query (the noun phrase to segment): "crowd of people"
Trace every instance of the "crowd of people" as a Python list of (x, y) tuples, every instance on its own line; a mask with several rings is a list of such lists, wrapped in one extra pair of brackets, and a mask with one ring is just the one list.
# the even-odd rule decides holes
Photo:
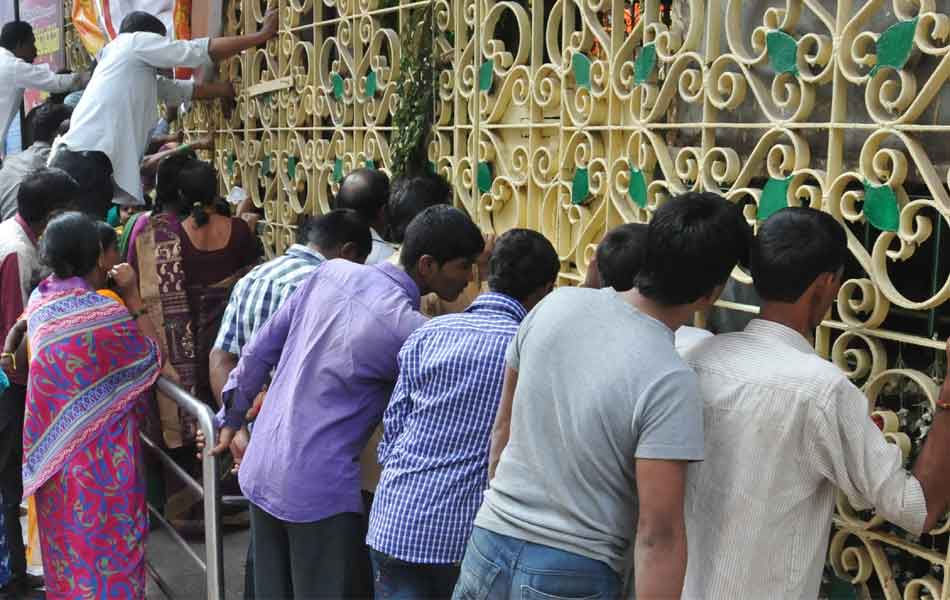
[[(199, 504), (144, 458), (138, 433), (148, 431), (188, 471), (207, 455), (228, 455), (250, 509), (245, 589), (247, 598), (716, 598), (817, 597), (836, 491), (915, 534), (933, 529), (950, 504), (950, 383), (944, 383), (927, 440), (910, 471), (868, 415), (868, 401), (843, 373), (814, 352), (810, 336), (834, 304), (848, 256), (845, 228), (830, 215), (809, 208), (784, 208), (752, 230), (738, 208), (715, 193), (686, 192), (659, 205), (649, 224), (623, 224), (605, 233), (581, 286), (553, 289), (566, 260), (542, 234), (524, 228), (489, 235), (452, 204), (452, 188), (431, 172), (390, 181), (380, 170), (358, 169), (344, 177), (329, 213), (303, 219), (287, 252), (264, 263), (252, 226), (219, 198), (216, 170), (162, 129), (156, 104), (232, 93), (230, 84), (193, 84), (164, 79), (160, 70), (217, 60), (264, 42), (277, 32), (276, 15), (268, 14), (259, 33), (235, 38), (169, 43), (160, 22), (145, 13), (131, 13), (90, 76), (36, 76), (32, 32), (15, 22), (0, 34), (0, 68), (25, 73), (14, 88), (87, 86), (75, 108), (49, 101), (31, 119), (32, 146), (5, 159), (0, 174), (0, 367), (0, 584), (7, 598), (69, 598), (144, 598), (148, 497), (175, 523), (201, 518)], [(759, 315), (741, 330), (712, 332), (691, 326), (696, 315), (710, 312), (736, 267), (748, 270), (761, 303)], [(186, 414), (154, 388), (163, 374), (218, 411), (218, 438), (206, 441)], [(19, 506), (28, 497), (34, 505), (45, 577), (27, 575)]]

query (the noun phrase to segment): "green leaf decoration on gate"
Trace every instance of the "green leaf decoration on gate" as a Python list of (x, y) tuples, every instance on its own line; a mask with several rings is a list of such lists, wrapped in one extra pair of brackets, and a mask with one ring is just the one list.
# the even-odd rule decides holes
[(287, 172), (288, 176), (292, 181), (295, 177), (297, 165), (297, 157), (291, 155), (288, 159)]
[(375, 161), (371, 159), (368, 159), (364, 161), (364, 163), (366, 168), (375, 170), (376, 168)]
[(234, 167), (236, 159), (236, 155), (233, 151), (228, 155), (227, 162), (227, 169), (229, 176), (233, 176), (234, 172)]
[(766, 48), (770, 64), (776, 73), (788, 73), (797, 76), (799, 72), (797, 65), (797, 42), (793, 37), (784, 31), (780, 30), (771, 30), (766, 37)]
[(767, 219), (776, 212), (784, 208), (788, 207), (787, 195), (790, 185), (792, 176), (783, 179), (769, 178), (764, 187), (759, 202), (757, 214), (758, 220), (763, 221)]
[(877, 41), (876, 64), (871, 72), (871, 76), (884, 67), (889, 67), (900, 70), (904, 67), (911, 54), (918, 18), (907, 21), (901, 21), (891, 26), (881, 34)]
[(587, 168), (577, 168), (573, 179), (571, 193), (571, 200), (573, 204), (578, 205), (585, 204), (589, 196), (589, 173)]
[(333, 94), (336, 100), (342, 101), (344, 97), (344, 81), (342, 76), (338, 73), (331, 73), (331, 79)]
[(863, 212), (868, 221), (879, 230), (893, 232), (897, 231), (900, 218), (900, 210), (896, 195), (893, 189), (887, 185), (874, 185), (865, 180), (864, 185), (865, 195), (864, 199)]
[(494, 76), (494, 59), (486, 59), (481, 65), (479, 71), (479, 90), (485, 92), (490, 92), (493, 86)]
[(590, 74), (591, 66), (591, 61), (587, 56), (580, 52), (575, 52), (572, 57), (572, 68), (574, 77), (578, 87), (587, 89), (591, 89), (591, 78)]
[(649, 43), (642, 47), (639, 54), (636, 59), (634, 65), (634, 84), (639, 85), (647, 81), (651, 75), (656, 65), (657, 59), (656, 49), (654, 43)]
[(369, 70), (366, 76), (365, 91), (367, 98), (371, 98), (375, 96), (377, 89), (377, 75), (373, 70)]
[(490, 163), (482, 161), (478, 163), (477, 172), (477, 187), (481, 193), (488, 193), (491, 188), (493, 177), (493, 171)]
[(265, 177), (271, 175), (271, 159), (270, 155), (265, 155), (262, 161), (262, 173)]
[(631, 165), (629, 177), (628, 193), (633, 201), (641, 208), (645, 208), (647, 203), (647, 187), (644, 175), (641, 170)]
[(338, 182), (342, 181), (343, 177), (343, 163), (342, 159), (338, 158), (334, 162), (333, 174), (332, 177), (333, 181)]

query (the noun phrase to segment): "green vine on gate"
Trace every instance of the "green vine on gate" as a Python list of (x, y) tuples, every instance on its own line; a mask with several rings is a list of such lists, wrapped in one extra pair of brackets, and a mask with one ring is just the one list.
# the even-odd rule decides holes
[(433, 2), (412, 11), (411, 16), (404, 24), (400, 34), (401, 42), (400, 77), (397, 83), (399, 103), (393, 117), (394, 136), (391, 145), (391, 169), (393, 177), (410, 176), (422, 173), (429, 168), (427, 153), (429, 135), (433, 125), (437, 79), (439, 66), (435, 51), (435, 21), (433, 13)]

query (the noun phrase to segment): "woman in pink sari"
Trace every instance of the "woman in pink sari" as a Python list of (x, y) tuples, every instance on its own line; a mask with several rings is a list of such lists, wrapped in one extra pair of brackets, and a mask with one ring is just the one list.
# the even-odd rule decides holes
[(42, 244), (42, 257), (54, 274), (42, 282), (27, 307), (28, 332), (31, 354), (24, 426), (24, 498), (35, 494), (48, 599), (103, 598), (144, 598), (145, 589), (145, 541), (148, 529), (138, 427), (145, 408), (142, 396), (159, 377), (160, 357), (154, 329), (145, 313), (133, 269), (121, 264), (110, 271), (125, 305), (95, 291), (108, 286), (95, 222), (80, 213), (66, 213), (49, 222)]

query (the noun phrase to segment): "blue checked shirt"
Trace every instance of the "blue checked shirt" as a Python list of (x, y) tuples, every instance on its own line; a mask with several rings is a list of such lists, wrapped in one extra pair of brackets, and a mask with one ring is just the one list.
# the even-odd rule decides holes
[(281, 256), (254, 268), (234, 286), (213, 347), (239, 356), (242, 349), (250, 340), (253, 334), (312, 273), (325, 259), (321, 254), (301, 244), (294, 244)]
[(366, 544), (380, 552), (409, 563), (426, 564), (456, 563), (461, 560), (487, 485), (488, 456), (491, 432), (502, 389), (506, 351), (527, 311), (518, 301), (499, 293), (486, 293), (479, 296), (465, 312), (434, 318), (411, 334), (399, 352), (399, 373), (393, 395), (384, 415), (384, 435), (377, 451), (383, 471), (374, 499)]

